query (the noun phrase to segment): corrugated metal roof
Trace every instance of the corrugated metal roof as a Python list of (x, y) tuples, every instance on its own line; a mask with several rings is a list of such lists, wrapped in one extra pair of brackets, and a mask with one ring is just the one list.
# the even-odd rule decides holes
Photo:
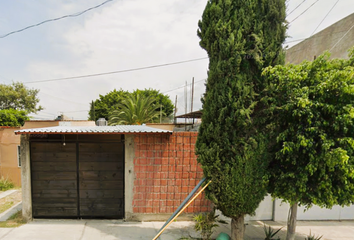
[(196, 111), (185, 114), (180, 115), (175, 117), (176, 118), (198, 118), (198, 119), (202, 117), (202, 111), (198, 110), (200, 111)]
[(172, 133), (172, 131), (165, 130), (161, 129), (153, 128), (143, 125), (120, 125), (116, 126), (61, 126), (41, 128), (26, 129), (15, 131), (15, 134), (125, 134), (146, 133)]

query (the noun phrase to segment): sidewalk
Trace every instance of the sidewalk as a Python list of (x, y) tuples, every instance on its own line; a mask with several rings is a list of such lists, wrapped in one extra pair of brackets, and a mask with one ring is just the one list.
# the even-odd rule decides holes
[[(156, 235), (158, 231), (165, 222), (125, 222), (118, 220), (34, 220), (34, 221), (17, 228), (8, 229), (0, 228), (0, 240), (60, 240), (64, 239), (69, 240), (132, 240), (143, 239), (150, 240)], [(354, 221), (344, 221), (340, 222), (334, 221), (323, 221), (319, 222), (307, 221), (299, 221), (297, 229), (298, 235), (296, 240), (304, 240), (306, 235), (311, 231), (314, 235), (323, 235), (322, 240), (353, 240), (354, 232)], [(194, 222), (173, 222), (161, 236), (158, 240), (176, 240), (182, 237), (200, 237), (193, 229)], [(255, 221), (250, 221), (246, 228), (245, 240), (264, 240), (263, 222)], [(220, 232), (225, 232), (230, 234), (230, 225), (219, 227), (214, 237)], [(272, 222), (264, 222), (270, 225), (277, 229), (286, 223)], [(284, 239), (286, 232), (284, 227), (279, 236)]]

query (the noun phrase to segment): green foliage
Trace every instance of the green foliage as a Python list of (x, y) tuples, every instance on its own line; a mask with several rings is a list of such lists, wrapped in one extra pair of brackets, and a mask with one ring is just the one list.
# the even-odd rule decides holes
[(29, 120), (30, 119), (27, 115), (27, 112), (23, 110), (5, 109), (7, 110), (0, 110), (0, 126), (13, 126), (11, 127), (23, 126), (25, 121)]
[[(149, 89), (139, 90), (137, 89), (132, 93), (134, 96), (139, 95), (153, 98), (154, 100), (152, 104), (160, 107), (161, 106), (162, 106), (162, 110), (165, 116), (169, 116), (173, 113), (174, 109), (174, 106), (168, 95), (163, 95), (163, 94), (158, 91), (160, 90)], [(157, 110), (160, 111), (160, 109)]]
[(151, 96), (146, 97), (142, 95), (137, 94), (136, 96), (130, 95), (125, 99), (120, 103), (122, 104), (117, 105), (118, 109), (119, 110), (115, 110), (110, 114), (108, 122), (109, 125), (140, 125), (144, 123), (149, 123), (157, 121), (161, 113), (157, 110), (161, 108), (152, 103), (156, 100)]
[(264, 229), (265, 235), (266, 235), (265, 240), (280, 240), (280, 238), (279, 237), (275, 238), (276, 235), (282, 228), (279, 229), (275, 231), (276, 230), (273, 230), (269, 225), (267, 229), (266, 225), (264, 225)]
[(319, 236), (315, 237), (317, 236), (311, 234), (311, 231), (309, 235), (309, 236), (306, 237), (305, 240), (319, 240), (324, 236)]
[(10, 85), (0, 84), (0, 110), (10, 110), (8, 109), (23, 110), (29, 113), (35, 113), (43, 109), (41, 106), (36, 106), (39, 102), (38, 96), (39, 90), (37, 89), (30, 89), (26, 87), (23, 83), (18, 82), (14, 82)]
[(168, 96), (161, 93), (157, 90), (152, 89), (136, 90), (134, 92), (130, 93), (121, 89), (118, 91), (114, 89), (114, 90), (105, 95), (100, 95), (98, 99), (90, 103), (89, 120), (97, 120), (101, 118), (109, 119), (110, 114), (114, 111), (118, 109), (123, 100), (131, 96), (135, 96), (139, 95), (147, 97), (152, 97), (150, 98), (154, 99), (151, 104), (156, 105), (156, 111), (160, 112), (160, 106), (162, 106), (162, 111), (164, 116), (169, 116), (172, 114), (174, 106)]
[(129, 93), (130, 92), (124, 91), (121, 88), (118, 92), (115, 88), (114, 90), (105, 95), (99, 95), (99, 99), (94, 100), (94, 106), (92, 106), (92, 102), (91, 101), (89, 115), (89, 120), (93, 120), (95, 121), (99, 119), (99, 118), (103, 118), (108, 119), (111, 112), (118, 109), (117, 105), (121, 103), (122, 100), (128, 97)]
[(199, 23), (198, 35), (201, 40), (199, 45), (207, 51), (209, 58), (209, 69), (205, 95), (202, 99), (203, 105), (203, 112), (202, 121), (196, 145), (196, 152), (198, 156), (198, 161), (202, 166), (206, 178), (213, 181), (206, 190), (206, 194), (225, 215), (234, 219), (242, 217), (246, 214), (253, 214), (266, 193), (266, 181), (265, 177), (268, 157), (266, 152), (267, 148), (266, 142), (267, 137), (263, 131), (263, 117), (260, 110), (264, 107), (259, 102), (259, 93), (264, 89), (264, 81), (261, 75), (263, 67), (283, 63), (283, 51), (281, 45), (285, 38), (285, 0), (271, 0), (267, 1), (249, 0), (223, 0), (215, 1), (209, 0)]
[(89, 119), (90, 120), (95, 120), (96, 118), (95, 114), (96, 114), (95, 108), (95, 104), (93, 100), (92, 100), (90, 104)]
[(354, 51), (352, 49), (349, 60), (339, 59), (329, 60), (329, 53), (325, 53), (312, 62), (304, 62), (298, 65), (277, 66), (266, 68), (263, 74), (266, 78), (267, 86), (264, 92), (263, 102), (267, 105), (268, 123), (268, 129), (272, 134), (271, 139), (273, 139), (269, 147), (272, 159), (269, 165), (269, 191), (273, 197), (279, 197), (293, 204), (298, 203), (310, 207), (313, 203), (322, 207), (331, 208), (334, 204), (347, 205), (354, 202), (354, 109)]
[(14, 184), (8, 179), (2, 176), (0, 179), (0, 191), (4, 191), (14, 188)]
[(193, 218), (196, 223), (194, 229), (201, 232), (202, 239), (205, 240), (209, 240), (214, 231), (215, 227), (216, 228), (220, 226), (216, 223), (221, 223), (226, 224), (226, 222), (222, 220), (218, 219), (218, 215), (215, 215), (215, 208), (214, 210), (208, 213), (201, 213), (197, 215)]

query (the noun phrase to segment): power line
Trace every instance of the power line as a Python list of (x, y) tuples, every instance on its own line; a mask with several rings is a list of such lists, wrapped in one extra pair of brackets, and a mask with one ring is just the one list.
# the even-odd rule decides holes
[[(330, 53), (336, 46), (336, 45), (340, 43), (343, 39), (354, 27), (354, 25), (353, 25), (348, 29), (350, 30), (344, 31), (340, 31), (332, 33), (330, 34), (333, 35), (337, 33), (346, 32), (343, 35), (335, 39), (339, 39), (333, 46), (329, 51)], [(313, 44), (308, 43), (307, 46), (308, 47), (314, 47), (322, 44), (321, 42), (317, 42), (315, 43), (311, 43)], [(301, 51), (305, 49), (305, 47), (302, 47), (300, 48), (290, 52), (292, 54), (296, 53), (297, 52)], [(327, 34), (323, 35), (315, 36), (311, 37), (305, 39), (311, 39), (315, 37), (323, 37), (329, 35)]]
[(354, 25), (352, 25), (350, 29), (337, 41), (329, 51), (330, 53), (337, 45), (338, 44), (339, 44), (346, 35), (353, 29)]
[(60, 17), (43, 21), (37, 24), (31, 25), (19, 30), (13, 31), (4, 35), (0, 36), (0, 38), (4, 38), (10, 35), (21, 32), (30, 28), (36, 27), (49, 22), (56, 21), (66, 18), (72, 17), (76, 17), (81, 15), (89, 11), (100, 7), (109, 2), (113, 1), (115, 0), (106, 0), (106, 1), (100, 4), (93, 7), (87, 9), (81, 12), (73, 14), (67, 15)]
[(69, 113), (82, 112), (87, 112), (91, 110), (79, 110), (77, 111), (63, 111), (63, 113)]
[(339, 33), (346, 32), (346, 30), (341, 30), (343, 31), (332, 32), (327, 34), (323, 34), (317, 35), (317, 32), (316, 34), (306, 38), (298, 39), (293, 40), (284, 42), (284, 44), (295, 42), (296, 42), (309, 39), (310, 38), (314, 38), (327, 36), (332, 35)]
[(311, 36), (315, 33), (318, 28), (323, 22), (334, 8), (337, 4), (339, 1), (340, 0), (337, 0), (330, 10), (329, 11), (322, 20), (312, 33)]
[(188, 60), (177, 62), (163, 64), (137, 68), (122, 70), (115, 71), (109, 72), (100, 73), (85, 75), (69, 77), (53, 79), (41, 80), (38, 81), (24, 82), (24, 84), (30, 84), (34, 83), (47, 82), (60, 81), (74, 79), (91, 77), (98, 76), (114, 74), (129, 72), (142, 70), (155, 68), (169, 66), (174, 65), (191, 62), (198, 61), (206, 59), (208, 59), (208, 57), (202, 57), (204, 58), (200, 58)]
[[(61, 111), (64, 113), (70, 113), (83, 112), (87, 112), (91, 110), (78, 110), (76, 111)], [(162, 92), (160, 92), (164, 94), (175, 90), (177, 90), (181, 88), (185, 87), (185, 85), (178, 87), (173, 89)], [(206, 80), (208, 79), (200, 79), (202, 80), (195, 81), (195, 84)], [(46, 112), (42, 112), (40, 113), (44, 113)], [(52, 97), (54, 97), (53, 95)]]
[(318, 0), (315, 2), (306, 9), (304, 10), (306, 11), (304, 11), (291, 21), (288, 23), (290, 24), (300, 17), (301, 16), (306, 12), (314, 5), (320, 0)]
[(298, 39), (284, 42), (284, 44), (295, 42), (296, 42), (308, 39), (309, 38), (301, 38), (303, 39)]
[[(162, 92), (163, 94), (176, 90), (180, 89), (185, 87), (185, 85), (178, 87), (173, 89)], [(196, 83), (207, 80), (208, 79), (204, 79), (200, 80), (194, 82)]]
[(307, 0), (303, 0), (303, 2), (302, 2), (290, 12), (287, 16), (290, 16), (291, 14), (292, 13), (306, 1)]
[(39, 113), (43, 114), (54, 115), (55, 116), (57, 114), (51, 113), (40, 111)]
[(44, 93), (45, 92), (40, 92), (40, 94), (43, 94), (49, 96), (53, 98), (55, 98), (59, 100), (68, 102), (81, 105), (86, 105), (88, 104), (80, 103), (72, 101), (62, 98), (57, 97), (50, 94)]

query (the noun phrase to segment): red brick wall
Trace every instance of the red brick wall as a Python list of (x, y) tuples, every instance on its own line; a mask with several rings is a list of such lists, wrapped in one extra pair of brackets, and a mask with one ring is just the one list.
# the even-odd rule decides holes
[[(199, 182), (203, 176), (202, 170), (197, 162), (194, 152), (195, 144), (197, 137), (197, 132), (176, 132), (171, 135), (160, 134), (148, 135), (137, 135), (134, 140), (135, 148), (134, 169), (136, 178), (134, 182), (133, 213), (173, 213), (182, 202)], [(204, 194), (201, 194), (184, 212), (190, 213), (205, 212), (211, 210), (211, 202), (204, 199)]]

